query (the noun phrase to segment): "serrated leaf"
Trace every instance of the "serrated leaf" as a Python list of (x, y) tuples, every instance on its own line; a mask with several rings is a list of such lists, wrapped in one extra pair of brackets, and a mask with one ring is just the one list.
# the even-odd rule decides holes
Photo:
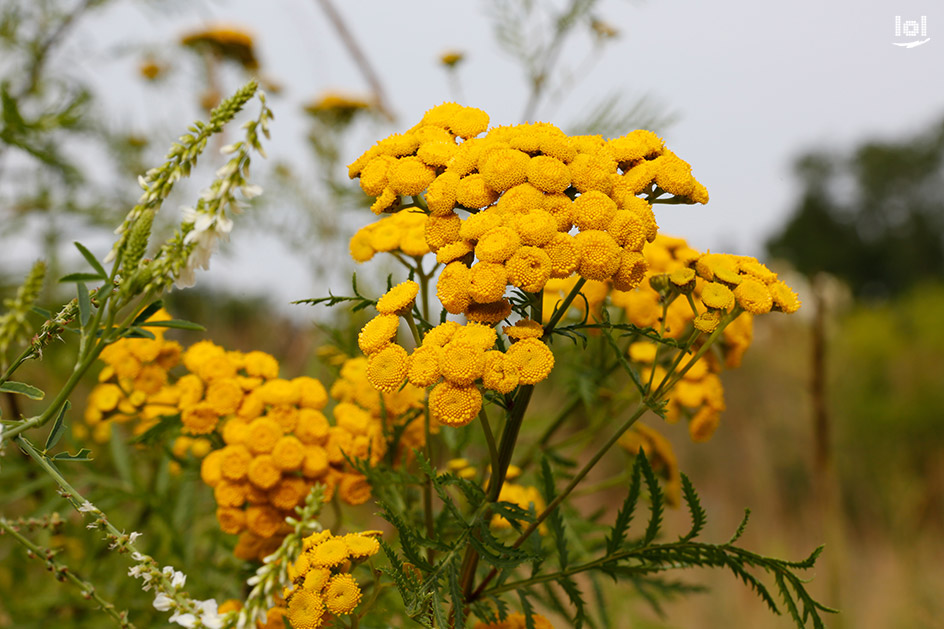
[(459, 583), (458, 572), (453, 564), (451, 565), (447, 573), (447, 577), (452, 603), (452, 610), (451, 617), (455, 623), (452, 626), (456, 629), (464, 629), (465, 624), (464, 598)]
[(147, 321), (137, 324), (141, 327), (161, 327), (197, 331), (206, 331), (205, 327), (196, 323), (184, 320), (170, 319), (171, 320), (153, 321)]
[(82, 281), (77, 283), (78, 302), (80, 326), (84, 329), (90, 318), (92, 309), (90, 297), (88, 289)]
[(0, 392), (6, 392), (20, 394), (34, 400), (42, 400), (46, 394), (43, 391), (31, 385), (22, 382), (14, 381), (7, 381), (0, 384)]
[(644, 546), (653, 542), (661, 529), (662, 519), (664, 511), (664, 497), (658, 481), (641, 448), (636, 460), (641, 460), (641, 466), (642, 474), (647, 486), (650, 496), (650, 520), (647, 526), (642, 543)]
[[(555, 539), (558, 557), (558, 562), (562, 570), (566, 569), (569, 563), (567, 543), (566, 541), (564, 524), (560, 509), (556, 509), (549, 514), (546, 521)], [(553, 473), (549, 463), (547, 457), (542, 457), (541, 466), (541, 477), (545, 501), (549, 504), (556, 498)]]
[(74, 273), (68, 274), (58, 279), (59, 283), (81, 282), (92, 281), (101, 281), (102, 279), (99, 275), (85, 272), (78, 272)]
[(682, 493), (692, 519), (692, 527), (688, 534), (679, 538), (680, 541), (688, 541), (696, 538), (704, 527), (707, 519), (707, 515), (704, 509), (701, 505), (700, 500), (689, 478), (682, 472), (681, 477)]
[(53, 426), (48, 435), (44, 448), (44, 452), (47, 452), (53, 448), (57, 444), (61, 437), (65, 428), (64, 421), (65, 414), (71, 408), (71, 404), (67, 399), (60, 409)]
[(49, 458), (50, 460), (57, 461), (71, 461), (82, 462), (94, 460), (89, 455), (91, 454), (91, 450), (83, 448), (77, 454), (71, 454), (67, 452), (59, 453)]
[(622, 545), (633, 518), (634, 512), (641, 490), (641, 465), (637, 457), (634, 463), (629, 492), (617, 515), (616, 521), (606, 541), (607, 556), (615, 553)]
[(108, 275), (104, 268), (92, 253), (83, 245), (79, 241), (74, 241), (74, 244), (79, 251), (86, 260), (98, 274), (98, 278), (103, 280), (107, 279)]

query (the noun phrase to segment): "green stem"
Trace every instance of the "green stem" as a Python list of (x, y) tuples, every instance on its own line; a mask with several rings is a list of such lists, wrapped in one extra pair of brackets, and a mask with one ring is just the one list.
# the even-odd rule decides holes
[(489, 451), (491, 468), (493, 471), (498, 469), (499, 463), (499, 458), (495, 440), (484, 405), (479, 411), (479, 417), (488, 447)]
[(126, 629), (134, 629), (134, 625), (128, 621), (124, 614), (118, 611), (114, 605), (102, 597), (91, 583), (81, 578), (65, 565), (55, 561), (48, 550), (35, 544), (23, 535), (10, 523), (4, 518), (0, 518), (0, 530), (14, 538), (37, 558), (45, 560), (50, 571), (54, 573), (59, 580), (67, 580), (79, 588), (85, 598), (93, 600), (98, 603), (102, 610), (116, 621), (122, 627)]
[[(426, 532), (427, 537), (431, 540), (435, 538), (435, 531), (432, 500), (433, 488), (432, 478), (427, 477), (424, 487), (423, 497), (424, 499), (424, 516)], [(428, 395), (425, 405), (424, 427), (425, 439), (424, 447), (425, 456), (430, 465), (433, 465), (431, 445), (431, 420), (429, 408)], [(435, 558), (435, 550), (432, 548), (427, 548), (427, 559), (431, 565)]]

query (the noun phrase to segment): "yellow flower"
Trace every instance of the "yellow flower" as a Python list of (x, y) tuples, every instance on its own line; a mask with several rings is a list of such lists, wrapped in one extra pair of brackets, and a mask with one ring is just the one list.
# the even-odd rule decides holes
[(205, 484), (211, 487), (215, 487), (222, 479), (222, 473), (221, 468), (223, 456), (222, 450), (215, 450), (206, 455), (201, 462), (200, 474), (202, 479)]
[(508, 360), (503, 352), (496, 350), (492, 350), (485, 353), (485, 361), (482, 379), (485, 388), (504, 394), (512, 392), (518, 385), (520, 380), (519, 368)]
[(411, 384), (418, 387), (427, 387), (437, 382), (441, 376), (440, 363), (443, 350), (439, 345), (424, 345), (414, 350), (409, 359), (409, 365), (407, 377)]
[(121, 389), (115, 384), (109, 383), (105, 383), (96, 386), (89, 396), (88, 405), (100, 411), (106, 412), (114, 410), (123, 396)]
[(291, 383), (299, 394), (298, 406), (302, 408), (309, 408), (319, 410), (324, 408), (327, 403), (327, 394), (324, 387), (320, 381), (314, 378), (304, 376), (291, 379)]
[(303, 503), (310, 488), (308, 484), (301, 478), (292, 476), (283, 478), (272, 488), (267, 493), (268, 501), (277, 508), (284, 510), (290, 510)]
[(782, 281), (776, 281), (768, 285), (769, 290), (773, 301), (773, 308), (782, 312), (789, 314), (796, 312), (799, 308), (801, 303), (796, 293)]
[(509, 148), (495, 150), (489, 155), (480, 169), (481, 176), (485, 184), (493, 190), (501, 192), (526, 181), (528, 177), (528, 167), (531, 159), (529, 155), (521, 151)]
[(482, 174), (476, 173), (465, 176), (459, 180), (456, 192), (456, 200), (458, 204), (464, 207), (472, 209), (479, 209), (490, 205), (498, 199), (499, 193), (488, 185)]
[(715, 331), (720, 323), (721, 315), (720, 311), (714, 310), (709, 310), (709, 311), (701, 313), (693, 320), (693, 325), (698, 331), (709, 334)]
[(547, 378), (554, 366), (555, 360), (553, 354), (546, 344), (535, 338), (528, 338), (516, 342), (505, 352), (506, 360), (519, 369), (520, 384), (535, 384)]
[(451, 213), (456, 203), (456, 196), (460, 178), (458, 174), (450, 171), (446, 171), (438, 176), (429, 186), (425, 197), (430, 214), (439, 216)]
[(552, 267), (549, 255), (542, 249), (531, 246), (523, 246), (516, 251), (507, 261), (505, 265), (508, 275), (508, 282), (526, 292), (538, 292), (543, 290), (544, 286), (550, 277)]
[(453, 141), (449, 141), (435, 140), (437, 141), (422, 142), (417, 152), (417, 158), (425, 164), (435, 168), (442, 168), (448, 166), (454, 156), (459, 149)]
[(610, 278), (619, 268), (621, 261), (619, 244), (608, 233), (598, 230), (586, 230), (577, 234), (574, 239), (578, 257), (577, 271), (582, 277), (592, 280), (604, 280)]
[(468, 343), (484, 351), (491, 349), (494, 345), (497, 339), (497, 332), (490, 326), (472, 322), (457, 329), (452, 340), (456, 342)]
[(658, 186), (667, 192), (676, 196), (685, 197), (691, 196), (695, 189), (696, 182), (691, 173), (691, 165), (677, 157), (674, 153), (666, 149), (661, 155), (650, 162), (656, 167), (655, 181)]
[(324, 590), (325, 604), (329, 612), (335, 615), (341, 615), (350, 614), (360, 602), (362, 594), (358, 584), (349, 573), (335, 574), (330, 580)]
[(623, 250), (620, 254), (620, 265), (616, 272), (612, 277), (613, 287), (618, 290), (626, 291), (631, 290), (637, 286), (644, 278), (648, 269), (648, 264), (645, 257), (640, 253), (636, 251), (629, 251)]
[(617, 244), (625, 249), (637, 251), (641, 250), (647, 238), (647, 230), (643, 221), (637, 213), (629, 210), (618, 210), (606, 227), (606, 231), (613, 237)]
[(714, 282), (709, 282), (703, 287), (700, 297), (705, 306), (713, 309), (724, 310), (728, 310), (735, 305), (735, 297), (731, 290), (726, 286), (720, 283)]
[(531, 158), (527, 166), (527, 181), (540, 190), (547, 193), (562, 193), (570, 186), (571, 180), (570, 170), (564, 162), (554, 157), (546, 155), (538, 155)]
[(605, 230), (617, 213), (617, 205), (610, 197), (596, 190), (592, 190), (580, 195), (573, 203), (571, 214), (571, 218), (575, 226), (582, 230)]
[(481, 261), (485, 262), (502, 263), (513, 255), (521, 245), (521, 239), (517, 232), (509, 227), (501, 226), (492, 229), (483, 234), (475, 247), (475, 255)]
[(394, 392), (401, 386), (407, 375), (408, 367), (408, 355), (404, 348), (395, 344), (390, 344), (378, 352), (371, 354), (368, 362), (367, 375), (369, 381), (376, 389), (386, 392)]
[(528, 319), (521, 319), (512, 326), (505, 326), (501, 329), (508, 337), (517, 340), (528, 338), (540, 338), (544, 332), (541, 323)]
[(183, 409), (181, 415), (181, 421), (186, 431), (190, 434), (207, 434), (213, 432), (219, 420), (219, 415), (216, 411), (213, 406), (204, 402)]
[(280, 512), (276, 509), (268, 505), (252, 505), (246, 508), (246, 522), (248, 530), (261, 537), (267, 538), (275, 536), (282, 525), (284, 521)]
[(347, 546), (348, 550), (348, 556), (352, 558), (362, 558), (375, 555), (380, 549), (380, 545), (377, 539), (373, 536), (367, 535), (360, 533), (353, 533), (345, 535), (341, 538)]
[(453, 212), (446, 214), (427, 217), (425, 225), (425, 234), (426, 243), (431, 251), (436, 251), (441, 247), (459, 240), (459, 230), (462, 222), (459, 216)]
[(264, 489), (268, 489), (274, 486), (281, 478), (281, 470), (272, 456), (264, 454), (254, 457), (248, 467), (247, 476), (250, 482), (257, 487)]
[(246, 488), (244, 483), (237, 483), (221, 480), (214, 488), (214, 499), (219, 507), (228, 508), (226, 507), (234, 508), (242, 506), (246, 500)]
[(276, 465), (282, 470), (290, 471), (298, 469), (302, 465), (305, 455), (305, 447), (299, 438), (293, 435), (283, 435), (276, 443), (272, 451), (272, 458)]
[(459, 51), (452, 50), (444, 52), (440, 56), (440, 62), (447, 67), (452, 68), (464, 60), (465, 54)]
[(704, 406), (695, 414), (689, 422), (689, 431), (692, 441), (697, 442), (705, 442), (709, 440), (720, 423), (720, 412), (708, 406)]
[(566, 278), (571, 276), (577, 267), (577, 250), (575, 244), (574, 238), (568, 234), (559, 232), (547, 243), (542, 246), (542, 250), (548, 255), (551, 265), (550, 278)]
[(379, 313), (384, 314), (396, 314), (407, 311), (412, 308), (419, 290), (419, 284), (413, 281), (409, 280), (395, 286), (388, 291), (377, 301), (376, 308)]
[(366, 355), (370, 355), (380, 351), (389, 345), (399, 326), (399, 318), (394, 314), (380, 314), (367, 322), (358, 335), (358, 346)]
[(476, 385), (460, 386), (445, 381), (438, 384), (431, 392), (429, 398), (429, 408), (434, 417), (444, 424), (452, 426), (462, 426), (469, 423), (477, 416), (482, 404), (482, 397)]
[(370, 160), (364, 167), (360, 174), (360, 185), (363, 191), (367, 194), (375, 197), (381, 195), (388, 186), (388, 174), (392, 166), (397, 162), (396, 158), (385, 155), (379, 155)]
[(621, 163), (633, 162), (650, 157), (658, 156), (663, 151), (664, 141), (654, 133), (647, 130), (636, 130), (622, 137), (607, 140), (606, 147), (615, 160)]
[(366, 477), (361, 474), (344, 474), (338, 485), (338, 495), (341, 500), (350, 505), (358, 505), (363, 504), (370, 499), (372, 491)]
[(494, 209), (505, 216), (521, 213), (525, 213), (533, 209), (542, 208), (545, 198), (545, 194), (530, 183), (522, 183), (504, 192), (496, 205)]
[(313, 567), (320, 567), (331, 568), (341, 564), (348, 558), (348, 548), (342, 538), (330, 538), (313, 547), (310, 551), (310, 562)]
[(283, 433), (280, 425), (273, 419), (267, 416), (263, 416), (256, 419), (249, 423), (246, 444), (253, 453), (257, 454), (270, 453), (278, 440), (282, 437)]
[(502, 218), (499, 213), (491, 210), (487, 210), (476, 213), (470, 216), (461, 223), (459, 234), (460, 238), (470, 241), (477, 241), (486, 233), (502, 225)]
[(388, 186), (395, 192), (399, 194), (414, 196), (423, 191), (436, 177), (435, 169), (425, 164), (418, 157), (417, 156), (402, 157), (389, 167), (387, 174)]
[(305, 457), (302, 466), (302, 474), (308, 478), (317, 478), (323, 475), (328, 471), (329, 463), (326, 450), (322, 447), (318, 445), (308, 445), (305, 449)]
[(461, 314), (470, 304), (470, 269), (459, 261), (448, 264), (442, 272), (437, 282), (437, 296), (443, 307), (452, 314)]
[(477, 379), (481, 377), (484, 366), (484, 350), (466, 342), (454, 339), (442, 347), (442, 354), (440, 360), (440, 369), (445, 380), (457, 386), (471, 385)]
[(773, 305), (773, 300), (770, 292), (767, 287), (760, 281), (751, 277), (745, 277), (734, 289), (734, 296), (739, 306), (744, 310), (752, 314), (764, 314), (770, 311)]
[[(499, 501), (512, 503), (517, 505), (523, 509), (528, 510), (533, 507), (536, 513), (541, 513), (544, 509), (546, 505), (539, 491), (534, 487), (520, 485), (512, 483), (505, 483), (502, 487), (499, 496)], [(511, 528), (511, 524), (508, 520), (497, 514), (492, 517), (491, 526), (498, 529), (504, 529)]]
[(507, 274), (505, 266), (497, 263), (479, 262), (471, 267), (470, 275), (469, 294), (472, 299), (479, 303), (491, 303), (497, 301), (503, 297), (507, 283)]
[(234, 378), (225, 378), (212, 381), (207, 387), (206, 392), (206, 403), (210, 405), (218, 415), (228, 415), (236, 412), (243, 399), (243, 390)]
[(557, 224), (557, 230), (560, 232), (569, 232), (573, 225), (571, 213), (573, 204), (570, 198), (564, 194), (549, 194), (544, 197), (540, 207), (554, 218)]
[(188, 47), (207, 49), (220, 56), (236, 62), (248, 69), (256, 69), (258, 65), (253, 48), (253, 37), (248, 31), (239, 26), (224, 24), (218, 24), (204, 29), (189, 33), (181, 37), (181, 44)]
[(259, 351), (252, 351), (245, 354), (243, 368), (249, 376), (269, 379), (278, 378), (279, 366), (278, 362), (274, 357), (267, 353)]
[(287, 615), (290, 625), (295, 629), (317, 629), (322, 626), (322, 618), (325, 607), (323, 598), (317, 592), (306, 589), (295, 589), (288, 600), (288, 610)]
[(504, 320), (512, 313), (512, 307), (510, 301), (506, 298), (502, 298), (501, 300), (488, 304), (471, 303), (467, 308), (464, 313), (469, 321), (480, 323), (494, 324)]
[(591, 154), (587, 153), (582, 153), (576, 156), (568, 166), (570, 171), (572, 185), (578, 192), (584, 193), (593, 189), (608, 195), (611, 190), (612, 186), (611, 175), (615, 174), (617, 164), (610, 154), (602, 149)]
[(455, 261), (459, 261), (473, 251), (474, 247), (468, 240), (458, 240), (457, 241), (447, 244), (439, 248), (436, 253), (436, 259), (438, 263), (445, 265)]
[(424, 336), (422, 346), (437, 346), (441, 347), (451, 340), (456, 333), (462, 326), (458, 323), (454, 321), (447, 321), (430, 329)]
[(540, 209), (535, 209), (528, 212), (515, 215), (511, 221), (512, 226), (519, 235), (523, 244), (528, 245), (543, 246), (552, 240), (558, 233), (556, 220), (550, 213)]

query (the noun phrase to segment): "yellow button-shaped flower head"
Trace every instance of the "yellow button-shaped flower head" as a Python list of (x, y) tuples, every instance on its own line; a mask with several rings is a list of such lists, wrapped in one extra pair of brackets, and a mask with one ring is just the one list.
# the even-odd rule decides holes
[(476, 385), (458, 386), (445, 381), (438, 384), (432, 391), (429, 398), (429, 408), (434, 417), (441, 423), (451, 426), (462, 426), (468, 424), (477, 416), (482, 404), (482, 396)]
[(429, 185), (427, 193), (425, 198), (431, 215), (448, 215), (455, 208), (457, 190), (460, 178), (457, 173), (447, 171), (441, 174)]
[(501, 300), (488, 304), (470, 303), (464, 313), (469, 321), (488, 324), (494, 324), (502, 321), (508, 317), (512, 311), (512, 307), (510, 301), (506, 298), (502, 298)]
[(322, 619), (325, 609), (324, 601), (320, 593), (306, 589), (296, 588), (288, 599), (287, 617), (292, 627), (302, 629), (317, 629), (322, 626)]
[(470, 302), (470, 269), (459, 261), (448, 264), (441, 274), (437, 282), (437, 296), (444, 308), (452, 314), (460, 314), (467, 308)]
[(480, 303), (491, 303), (499, 300), (503, 297), (507, 284), (507, 273), (504, 265), (497, 263), (479, 262), (471, 266), (469, 294), (474, 301)]
[(648, 264), (643, 254), (637, 251), (632, 251), (622, 250), (620, 254), (620, 265), (616, 272), (612, 277), (613, 287), (617, 290), (626, 291), (631, 290), (640, 284), (645, 277), (648, 268)]
[(691, 166), (666, 149), (663, 154), (652, 161), (656, 168), (655, 181), (658, 186), (667, 192), (676, 196), (687, 197), (693, 193), (696, 181), (691, 174)]
[(459, 234), (460, 238), (472, 241), (477, 241), (486, 233), (491, 230), (502, 225), (502, 219), (501, 214), (491, 209), (479, 212), (470, 216), (461, 223)]
[(509, 148), (495, 150), (488, 156), (480, 170), (481, 175), (485, 183), (493, 190), (501, 192), (526, 181), (527, 177), (528, 164), (531, 158), (524, 152)]
[(479, 323), (472, 322), (457, 329), (455, 335), (452, 340), (471, 344), (483, 351), (490, 350), (494, 345), (497, 339), (497, 333), (493, 327)]
[(454, 321), (447, 321), (430, 329), (424, 336), (422, 346), (437, 346), (441, 347), (451, 340), (461, 325)]
[(419, 290), (419, 284), (411, 280), (407, 280), (393, 287), (388, 291), (377, 301), (376, 308), (379, 313), (384, 314), (396, 314), (407, 312), (412, 308)]
[(521, 319), (512, 326), (504, 326), (502, 329), (506, 336), (512, 339), (519, 340), (527, 338), (538, 338), (542, 337), (544, 332), (543, 327), (539, 322), (528, 319)]
[(577, 251), (573, 237), (566, 233), (558, 232), (551, 241), (545, 244), (542, 248), (548, 255), (551, 263), (551, 270), (550, 277), (553, 278), (563, 279), (571, 276), (577, 267)]
[(476, 173), (462, 177), (459, 181), (456, 192), (456, 199), (458, 204), (467, 208), (476, 209), (483, 208), (492, 204), (498, 199), (499, 194), (487, 184), (481, 174)]
[(411, 384), (418, 387), (426, 387), (436, 383), (442, 375), (440, 364), (442, 353), (442, 347), (431, 344), (417, 347), (410, 356), (408, 368), (407, 377)]
[(535, 338), (528, 338), (516, 342), (506, 351), (506, 359), (518, 368), (521, 384), (535, 384), (547, 378), (554, 366), (555, 362), (553, 354), (546, 344)]
[(388, 185), (388, 173), (392, 165), (397, 162), (396, 158), (384, 155), (380, 155), (373, 158), (369, 161), (361, 172), (360, 177), (360, 185), (366, 194), (376, 197), (382, 194), (384, 190)]
[(578, 258), (577, 271), (583, 278), (601, 281), (610, 278), (618, 269), (621, 261), (620, 248), (612, 236), (601, 230), (589, 230), (578, 233), (575, 237)]
[(454, 212), (442, 215), (430, 216), (426, 219), (425, 228), (425, 235), (426, 243), (433, 252), (445, 245), (459, 240), (459, 231), (462, 222), (460, 217)]
[(734, 288), (734, 296), (739, 306), (744, 310), (752, 314), (764, 314), (770, 311), (773, 305), (773, 300), (770, 292), (764, 283), (751, 277), (746, 277)]
[(622, 137), (610, 139), (606, 143), (606, 147), (613, 156), (615, 160), (621, 163), (638, 161), (645, 158), (659, 155), (662, 151), (664, 143), (655, 133), (647, 130), (636, 130)]
[(333, 615), (344, 615), (352, 613), (361, 600), (361, 591), (353, 576), (347, 573), (341, 573), (333, 576), (323, 590), (326, 608)]
[(358, 335), (358, 344), (360, 348), (365, 354), (370, 355), (381, 350), (389, 344), (396, 333), (399, 323), (399, 317), (394, 314), (380, 314), (367, 322)]
[(458, 386), (470, 385), (476, 380), (481, 377), (484, 366), (484, 350), (469, 343), (454, 339), (442, 347), (442, 354), (440, 360), (440, 368), (444, 379), (449, 382)]
[(773, 307), (777, 310), (789, 314), (796, 312), (799, 308), (801, 303), (796, 293), (787, 285), (782, 281), (777, 281), (767, 286), (770, 292), (773, 300)]
[(549, 242), (558, 232), (556, 219), (548, 212), (541, 209), (534, 209), (526, 213), (514, 215), (511, 224), (519, 235), (524, 245), (542, 246)]
[(342, 539), (348, 547), (348, 553), (350, 558), (363, 558), (375, 555), (381, 549), (378, 541), (375, 537), (358, 533), (350, 533), (342, 537)]
[(700, 297), (705, 306), (709, 308), (721, 310), (728, 310), (734, 306), (735, 300), (733, 292), (726, 286), (717, 282), (709, 282), (704, 286)]
[(395, 344), (391, 344), (378, 352), (371, 355), (368, 361), (367, 376), (370, 383), (377, 389), (384, 392), (394, 392), (400, 388), (406, 378), (408, 369), (408, 355), (405, 349)]
[(614, 238), (619, 245), (625, 249), (637, 251), (641, 251), (647, 238), (648, 231), (643, 219), (635, 212), (628, 210), (619, 210), (614, 214), (612, 219), (606, 227), (606, 231)]
[(517, 232), (510, 227), (500, 226), (485, 233), (479, 240), (475, 248), (475, 253), (479, 260), (486, 262), (501, 263), (510, 258), (521, 245), (521, 239)]
[(571, 218), (575, 226), (582, 230), (602, 230), (607, 228), (617, 212), (617, 204), (607, 195), (593, 189), (580, 195), (573, 203), (571, 214)]
[(520, 379), (520, 373), (518, 367), (506, 359), (504, 352), (493, 350), (485, 353), (485, 365), (482, 378), (483, 386), (488, 389), (504, 394), (509, 393), (518, 386)]
[(529, 246), (522, 246), (504, 264), (508, 274), (508, 282), (526, 292), (538, 292), (542, 291), (551, 274), (552, 265), (549, 255), (543, 250), (537, 247)]
[(538, 155), (531, 158), (527, 166), (527, 181), (543, 192), (554, 194), (563, 192), (570, 186), (571, 180), (570, 170), (565, 163), (558, 159), (547, 155)]

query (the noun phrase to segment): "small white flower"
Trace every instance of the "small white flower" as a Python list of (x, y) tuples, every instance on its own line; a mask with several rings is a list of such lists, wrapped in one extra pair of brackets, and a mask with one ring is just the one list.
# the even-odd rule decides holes
[(99, 511), (90, 501), (86, 500), (77, 508), (79, 512), (86, 513)]
[(248, 199), (252, 199), (262, 194), (263, 190), (261, 186), (254, 184), (248, 184), (241, 187), (243, 195)]
[(139, 552), (134, 551), (131, 556), (134, 561), (141, 563), (146, 561), (149, 557)]
[(148, 190), (148, 183), (144, 176), (140, 175), (139, 175), (137, 179), (140, 187), (144, 190)]
[(128, 543), (129, 543), (133, 544), (137, 538), (139, 538), (142, 534), (142, 533), (134, 531), (132, 531), (128, 536)]
[(181, 588), (185, 585), (186, 579), (186, 575), (179, 571), (175, 571), (173, 575), (171, 583), (174, 588)]
[(175, 604), (172, 598), (162, 593), (158, 593), (155, 597), (153, 604), (154, 607), (159, 611), (165, 612), (170, 610)]
[(130, 568), (128, 572), (128, 576), (135, 578), (141, 578), (145, 567), (139, 564), (134, 566)]
[(237, 143), (232, 143), (224, 146), (220, 149), (220, 153), (224, 155), (231, 154), (237, 151), (243, 142), (235, 142)]

